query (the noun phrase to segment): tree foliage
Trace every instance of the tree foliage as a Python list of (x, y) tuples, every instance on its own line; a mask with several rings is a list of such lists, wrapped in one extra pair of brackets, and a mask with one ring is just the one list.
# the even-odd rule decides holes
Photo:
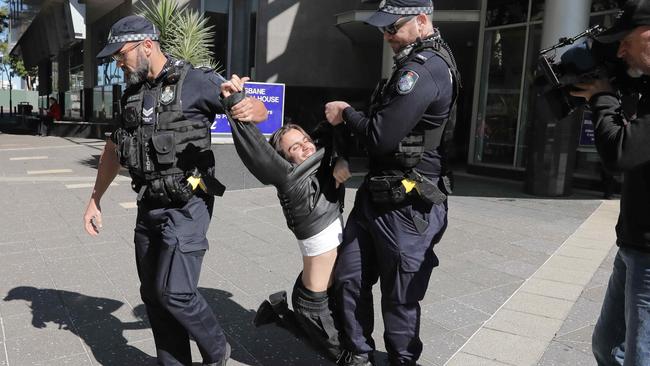
[(205, 66), (215, 68), (219, 73), (220, 65), (214, 58), (210, 47), (214, 42), (214, 33), (211, 26), (207, 24), (208, 20), (204, 15), (184, 5), (180, 7), (175, 0), (152, 0), (151, 2), (140, 5), (140, 15), (148, 19), (159, 29), (161, 37), (160, 42), (162, 50), (175, 58), (186, 60), (198, 67)]

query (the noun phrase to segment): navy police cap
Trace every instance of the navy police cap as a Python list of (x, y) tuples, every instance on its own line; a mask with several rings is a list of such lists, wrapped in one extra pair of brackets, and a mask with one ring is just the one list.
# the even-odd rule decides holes
[(366, 22), (368, 24), (377, 27), (385, 27), (392, 24), (400, 18), (404, 16), (413, 15), (417, 15), (421, 13), (430, 14), (433, 12), (433, 4), (431, 0), (384, 0), (380, 3), (378, 11), (373, 14)]
[(611, 43), (620, 40), (637, 27), (645, 25), (650, 25), (650, 0), (629, 0), (624, 3), (621, 11), (612, 27), (607, 30), (595, 38), (602, 43)]
[(112, 55), (119, 51), (126, 42), (140, 41), (148, 38), (155, 41), (159, 40), (159, 35), (155, 27), (150, 21), (143, 17), (135, 15), (131, 15), (123, 18), (118, 21), (112, 26), (108, 36), (107, 43), (97, 56), (97, 58), (104, 58)]

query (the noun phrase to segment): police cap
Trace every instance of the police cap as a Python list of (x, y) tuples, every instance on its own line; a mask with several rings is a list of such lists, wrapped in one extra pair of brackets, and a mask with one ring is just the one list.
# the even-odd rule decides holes
[(154, 26), (150, 21), (143, 17), (135, 15), (131, 15), (123, 18), (118, 21), (112, 26), (108, 36), (107, 43), (97, 56), (97, 58), (104, 58), (112, 55), (119, 51), (123, 46), (127, 42), (139, 41), (148, 38), (155, 41), (159, 40), (159, 34)]
[(385, 27), (394, 23), (401, 17), (409, 15), (417, 15), (421, 13), (430, 14), (433, 12), (433, 5), (432, 0), (384, 0), (380, 3), (378, 11), (373, 14), (366, 22), (368, 24), (377, 27)]
[(624, 4), (613, 26), (595, 38), (602, 43), (611, 43), (620, 40), (637, 27), (645, 25), (650, 25), (650, 0), (627, 0)]

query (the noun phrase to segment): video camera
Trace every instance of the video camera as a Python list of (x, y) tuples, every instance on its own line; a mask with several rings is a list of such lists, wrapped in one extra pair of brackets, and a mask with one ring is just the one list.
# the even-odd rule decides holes
[[(597, 41), (596, 37), (604, 31), (603, 27), (596, 25), (573, 37), (561, 37), (558, 43), (540, 51), (538, 69), (542, 77), (536, 80), (537, 85), (546, 88), (544, 95), (555, 117), (559, 120), (563, 118), (575, 109), (585, 103), (584, 99), (571, 96), (569, 92), (577, 89), (573, 84), (598, 79), (609, 79), (614, 87), (624, 92), (633, 90), (635, 81), (626, 73), (627, 67), (624, 61), (616, 57), (618, 42), (605, 44)], [(553, 51), (572, 44), (584, 37), (588, 38), (564, 51), (558, 62), (554, 59), (558, 56)]]

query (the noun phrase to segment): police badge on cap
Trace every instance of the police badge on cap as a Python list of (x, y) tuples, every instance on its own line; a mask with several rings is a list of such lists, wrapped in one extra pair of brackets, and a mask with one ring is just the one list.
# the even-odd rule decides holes
[(159, 34), (155, 27), (150, 21), (143, 17), (135, 15), (131, 15), (121, 19), (112, 26), (109, 33), (106, 46), (104, 47), (96, 57), (100, 59), (111, 56), (120, 50), (126, 42), (140, 41), (148, 38), (154, 41), (159, 40)]
[(411, 15), (417, 15), (421, 13), (430, 14), (434, 11), (432, 0), (383, 0), (379, 6), (379, 10), (372, 15), (365, 23), (377, 27), (385, 27), (394, 23), (401, 17)]

